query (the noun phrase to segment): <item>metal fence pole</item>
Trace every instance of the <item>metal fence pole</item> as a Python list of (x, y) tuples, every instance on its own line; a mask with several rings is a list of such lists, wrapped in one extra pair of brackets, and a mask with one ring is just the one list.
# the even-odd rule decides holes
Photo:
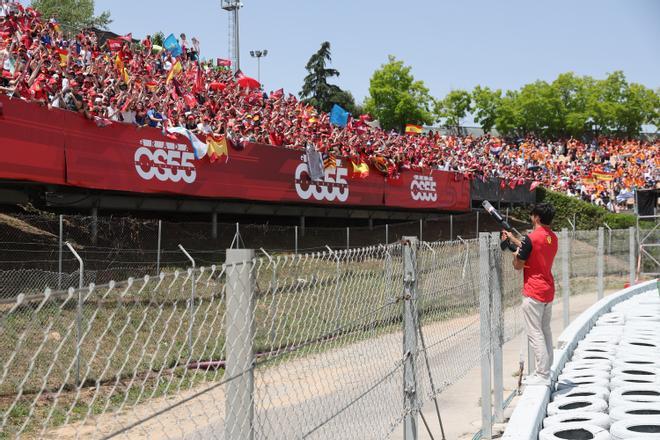
[(157, 249), (156, 262), (156, 274), (158, 275), (160, 274), (161, 252), (162, 229), (162, 220), (159, 220), (158, 223)]
[(423, 219), (419, 219), (419, 241), (421, 242), (425, 241), (423, 239)]
[(454, 240), (453, 229), (453, 215), (450, 215), (450, 219), (449, 230), (450, 231), (449, 236), (449, 240), (452, 241)]
[(481, 426), (482, 438), (488, 439), (492, 439), (492, 414), (491, 391), (491, 375), (490, 351), (491, 338), (489, 284), (490, 267), (489, 266), (490, 260), (489, 256), (490, 252), (489, 233), (483, 233), (479, 235), (479, 282), (480, 332), (481, 378)]
[(385, 227), (385, 245), (387, 246), (389, 243), (389, 224), (386, 224)]
[(632, 287), (635, 283), (635, 261), (636, 263), (635, 254), (636, 247), (635, 232), (635, 227), (630, 227), (629, 230), (629, 282)]
[(476, 214), (476, 236), (478, 239), (479, 235), (479, 212), (477, 209)]
[(569, 324), (569, 308), (570, 286), (569, 261), (569, 254), (570, 244), (568, 230), (564, 227), (561, 231), (561, 238), (560, 240), (562, 276), (561, 282), (563, 305), (563, 324), (565, 329)]
[(597, 242), (597, 298), (601, 300), (604, 296), (604, 228), (599, 226), (597, 234), (598, 241)]
[(59, 234), (58, 257), (58, 290), (62, 289), (63, 264), (63, 215), (59, 215)]
[(76, 315), (76, 385), (80, 387), (81, 351), (82, 325), (82, 293), (84, 278), (84, 264), (82, 259), (70, 243), (66, 241), (66, 245), (72, 253), (79, 263), (79, 272), (78, 297)]
[(347, 227), (346, 230), (346, 249), (349, 250), (350, 248), (350, 227)]
[(217, 211), (214, 210), (212, 213), (212, 238), (217, 240), (218, 236), (218, 215)]
[(503, 354), (502, 349), (504, 337), (503, 332), (502, 299), (502, 255), (499, 246), (499, 232), (493, 232), (491, 235), (490, 246), (491, 244), (490, 255), (491, 259), (490, 268), (490, 294), (492, 305), (492, 317), (491, 321), (492, 325), (491, 338), (493, 373), (493, 396), (494, 414), (495, 422), (500, 423), (504, 421), (503, 410), (503, 404), (504, 400), (503, 393)]
[(225, 316), (226, 342), (226, 368), (224, 377), (228, 379), (225, 400), (225, 427), (224, 438), (228, 440), (250, 440), (254, 438), (254, 349), (253, 344), (255, 333), (255, 307), (254, 303), (255, 287), (255, 275), (253, 269), (254, 249), (227, 249), (226, 268), (226, 312)]
[(403, 307), (403, 344), (404, 366), (403, 378), (404, 384), (404, 407), (405, 411), (404, 424), (404, 440), (417, 440), (418, 414), (419, 410), (418, 406), (416, 378), (415, 374), (416, 368), (415, 356), (417, 352), (416, 310), (417, 292), (416, 254), (417, 242), (417, 237), (402, 237), (403, 243), (403, 268), (404, 272), (403, 285), (404, 302)]
[(604, 226), (608, 229), (608, 240), (607, 251), (607, 255), (611, 255), (611, 250), (612, 234), (613, 232), (611, 228), (608, 224), (604, 222)]
[(190, 303), (190, 320), (189, 324), (188, 337), (189, 357), (192, 358), (193, 352), (193, 339), (192, 332), (193, 334), (194, 316), (195, 312), (194, 308), (195, 302), (195, 293), (196, 277), (195, 270), (196, 266), (195, 261), (180, 243), (178, 246), (179, 248), (191, 262), (192, 266), (191, 275), (191, 296), (189, 301)]
[(298, 226), (295, 226), (294, 229), (294, 253), (297, 254), (298, 254)]

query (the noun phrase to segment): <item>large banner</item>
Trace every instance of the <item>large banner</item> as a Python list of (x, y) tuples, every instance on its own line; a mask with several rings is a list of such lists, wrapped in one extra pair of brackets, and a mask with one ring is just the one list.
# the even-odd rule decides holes
[[(303, 151), (249, 143), (241, 150), (229, 149), (229, 158), (211, 163), (206, 157), (196, 161), (190, 143), (182, 135), (173, 140), (163, 135), (160, 130), (150, 128), (138, 129), (132, 125), (117, 123), (102, 128), (75, 113), (58, 110), (49, 110), (33, 105), (18, 103), (28, 111), (14, 113), (15, 102), (9, 103), (5, 103), (5, 118), (0, 120), (0, 138), (5, 158), (10, 157), (0, 168), (0, 177), (70, 185), (84, 188), (130, 192), (271, 202), (362, 207), (385, 207), (415, 209), (465, 211), (470, 209), (469, 182), (454, 173), (435, 171), (431, 173), (407, 171), (394, 181), (390, 181), (372, 168), (367, 178), (352, 178), (352, 165), (339, 158), (335, 167), (326, 169), (322, 179), (314, 181), (310, 179), (305, 155)], [(11, 108), (12, 119), (7, 118), (7, 108)], [(16, 128), (23, 124), (25, 129)]]
[(0, 100), (0, 178), (10, 180), (21, 180), (36, 181), (51, 184), (65, 184), (65, 167), (64, 136), (60, 124), (62, 112), (58, 111), (49, 111), (34, 104), (29, 104), (19, 99), (10, 100), (7, 96), (1, 95)]

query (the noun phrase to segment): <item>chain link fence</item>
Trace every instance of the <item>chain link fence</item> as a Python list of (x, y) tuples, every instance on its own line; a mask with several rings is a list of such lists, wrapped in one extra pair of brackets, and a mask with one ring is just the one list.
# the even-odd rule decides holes
[[(436, 397), (473, 367), (490, 368), (492, 358), (496, 378), (503, 344), (521, 332), (523, 325), (519, 311), (521, 279), (510, 263), (510, 255), (500, 252), (498, 238), (484, 233), (479, 239), (440, 241), (397, 240), (387, 244), (345, 249), (327, 247), (318, 252), (277, 254), (263, 250), (234, 249), (215, 254), (176, 249), (177, 255), (162, 253), (158, 275), (153, 265), (140, 266), (141, 256), (151, 249), (129, 224), (121, 228), (117, 242), (103, 235), (103, 226), (97, 225), (95, 245), (85, 234), (64, 236), (84, 262), (83, 287), (79, 289), (75, 255), (62, 266), (72, 275), (62, 278), (63, 289), (40, 288), (56, 280), (49, 275), (37, 280), (21, 274), (51, 273), (52, 254), (40, 261), (42, 269), (10, 269), (1, 274), (14, 288), (0, 303), (0, 437), (55, 438), (264, 438), (273, 439), (312, 438), (383, 439), (399, 428), (409, 433), (428, 422), (419, 408), (433, 401), (440, 419)], [(578, 231), (570, 243), (570, 283), (598, 277), (598, 268), (621, 284), (628, 278), (629, 256), (623, 244), (625, 232), (613, 231), (612, 252), (604, 255), (608, 240), (600, 245), (597, 231)], [(136, 254), (133, 267), (121, 258), (116, 265), (96, 266), (100, 251), (118, 244)], [(165, 224), (152, 223), (143, 236), (160, 235), (162, 249), (175, 251), (172, 245), (163, 246)], [(43, 247), (60, 242), (57, 234), (43, 225)], [(137, 276), (117, 282), (101, 278), (129, 270)], [(180, 242), (197, 236), (193, 228), (178, 229)], [(502, 408), (501, 383), (494, 382), (495, 404)]]

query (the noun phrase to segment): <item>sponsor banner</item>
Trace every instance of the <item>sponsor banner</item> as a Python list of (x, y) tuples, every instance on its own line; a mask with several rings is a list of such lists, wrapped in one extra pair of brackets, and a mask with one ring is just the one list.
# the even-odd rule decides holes
[[(34, 104), (29, 104), (19, 99), (10, 100), (7, 96), (1, 95), (0, 101), (0, 144), (2, 155), (0, 162), (0, 179), (32, 181), (54, 184), (65, 184), (65, 166), (64, 137), (61, 121), (62, 115), (66, 112), (58, 110), (49, 111)], [(39, 117), (35, 119), (35, 112)]]
[(425, 172), (405, 171), (400, 177), (387, 184), (384, 193), (385, 202), (386, 206), (419, 209), (428, 209), (462, 211), (470, 211), (470, 182), (461, 175), (442, 171)]
[(311, 180), (304, 151), (248, 143), (239, 151), (229, 148), (229, 158), (211, 163), (208, 158), (196, 160), (188, 140), (182, 136), (171, 138), (152, 128), (137, 129), (134, 125), (115, 123), (103, 128), (73, 112), (51, 110), (17, 101), (9, 102), (3, 96), (4, 116), (0, 116), (0, 137), (5, 155), (0, 165), (0, 179), (27, 180), (96, 189), (148, 194), (168, 194), (181, 196), (303, 204), (381, 208), (399, 208), (460, 211), (470, 209), (469, 183), (451, 173), (436, 171), (431, 174), (406, 171), (393, 184), (373, 169), (366, 178), (352, 178), (352, 165), (348, 160), (337, 158), (335, 167), (325, 169), (322, 179)]

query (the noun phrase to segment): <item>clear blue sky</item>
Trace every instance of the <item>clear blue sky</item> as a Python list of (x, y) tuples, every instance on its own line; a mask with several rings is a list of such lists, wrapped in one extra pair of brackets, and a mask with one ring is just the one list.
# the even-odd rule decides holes
[[(623, 70), (629, 80), (657, 89), (660, 85), (660, 0), (505, 0), (430, 0), (408, 1), (374, 0), (340, 0), (328, 1), (306, 0), (245, 0), (240, 16), (242, 70), (256, 77), (256, 61), (249, 56), (250, 49), (269, 49), (269, 55), (262, 60), (261, 76), (267, 91), (283, 87), (288, 92), (299, 92), (305, 72), (303, 65), (325, 39), (332, 44), (333, 66), (342, 73), (336, 82), (340, 87), (350, 90), (359, 102), (367, 95), (370, 76), (392, 54), (413, 66), (413, 75), (425, 82), (434, 96), (441, 97), (453, 88), (470, 89), (478, 84), (504, 89), (515, 88), (537, 79), (552, 80), (561, 72), (569, 71), (601, 77), (614, 70)], [(132, 31), (135, 38), (161, 30), (166, 34), (185, 32), (188, 37), (197, 36), (202, 43), (202, 57), (227, 57), (227, 13), (220, 9), (220, 0), (96, 0), (97, 11), (109, 10), (113, 19), (111, 30), (121, 33)]]

